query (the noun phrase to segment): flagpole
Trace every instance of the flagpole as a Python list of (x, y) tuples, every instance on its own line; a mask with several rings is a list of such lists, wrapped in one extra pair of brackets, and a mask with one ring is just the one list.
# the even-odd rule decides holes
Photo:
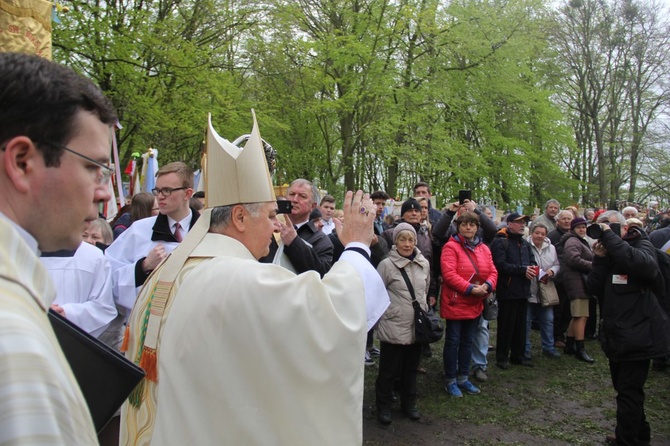
[(125, 202), (120, 166), (121, 166), (120, 162), (117, 142), (116, 137), (116, 133), (115, 128), (121, 129), (123, 128), (118, 120), (117, 120), (113, 128), (112, 137), (112, 144), (116, 178), (117, 182), (117, 187), (119, 202), (117, 206), (118, 211), (119, 206), (123, 206)]

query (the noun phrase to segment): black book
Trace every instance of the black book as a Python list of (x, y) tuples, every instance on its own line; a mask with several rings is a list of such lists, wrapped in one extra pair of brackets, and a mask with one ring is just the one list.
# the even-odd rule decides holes
[(62, 349), (78, 382), (88, 406), (98, 433), (105, 427), (128, 396), (145, 375), (143, 370), (118, 352), (87, 333), (79, 327), (50, 309), (47, 315)]

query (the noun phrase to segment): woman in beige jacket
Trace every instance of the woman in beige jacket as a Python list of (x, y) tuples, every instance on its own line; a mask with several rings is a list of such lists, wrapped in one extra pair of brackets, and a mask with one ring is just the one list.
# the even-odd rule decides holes
[(401, 223), (394, 228), (393, 235), (394, 244), (387, 258), (378, 265), (378, 271), (387, 289), (391, 303), (378, 323), (376, 330), (381, 343), (378, 376), (376, 382), (376, 399), (378, 419), (382, 424), (387, 425), (391, 423), (390, 407), (393, 400), (392, 394), (395, 380), (399, 378), (401, 409), (412, 420), (421, 419), (416, 404), (417, 391), (416, 378), (422, 347), (415, 342), (414, 311), (412, 303), (413, 297), (400, 269), (405, 271), (414, 291), (415, 298), (424, 310), (428, 309), (426, 297), (430, 282), (430, 267), (428, 262), (416, 247), (416, 232), (412, 226), (406, 223)]

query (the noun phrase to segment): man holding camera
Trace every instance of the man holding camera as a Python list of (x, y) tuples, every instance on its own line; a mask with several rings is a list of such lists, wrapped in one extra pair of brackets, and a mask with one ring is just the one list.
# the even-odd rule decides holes
[(602, 312), (601, 345), (609, 361), (613, 386), (617, 393), (617, 421), (615, 435), (606, 437), (608, 444), (623, 445), (641, 445), (650, 443), (650, 427), (644, 413), (644, 385), (648, 375), (651, 359), (667, 355), (670, 351), (670, 320), (659, 304), (657, 297), (665, 293), (663, 278), (657, 264), (655, 249), (643, 229), (627, 226), (623, 216), (617, 211), (608, 211), (599, 216), (596, 223), (590, 226), (586, 234), (599, 241), (593, 247), (595, 256), (592, 270), (587, 279), (587, 288), (600, 299)]

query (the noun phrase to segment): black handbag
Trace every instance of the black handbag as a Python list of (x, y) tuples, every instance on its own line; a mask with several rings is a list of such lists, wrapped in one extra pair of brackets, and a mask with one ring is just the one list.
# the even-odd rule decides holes
[(405, 281), (411, 296), (415, 315), (415, 333), (416, 343), (427, 344), (439, 341), (444, 336), (444, 325), (440, 317), (434, 313), (434, 310), (430, 307), (428, 311), (424, 311), (415, 297), (414, 289), (404, 268), (399, 268), (402, 275)]

